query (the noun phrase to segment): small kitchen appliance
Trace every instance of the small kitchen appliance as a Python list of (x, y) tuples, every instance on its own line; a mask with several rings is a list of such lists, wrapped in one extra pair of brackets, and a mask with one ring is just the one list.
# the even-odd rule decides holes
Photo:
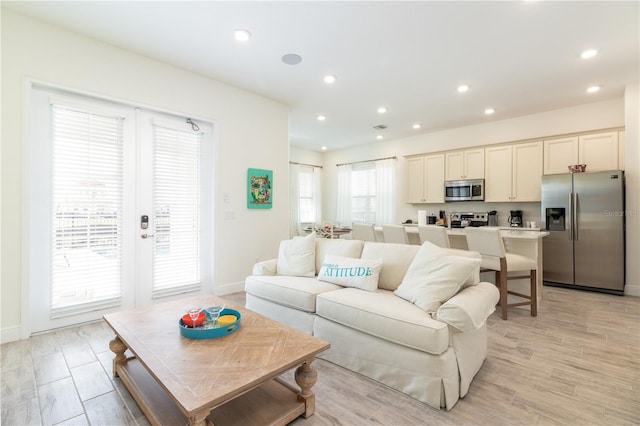
[(472, 227), (487, 226), (488, 224), (488, 212), (454, 212), (451, 216), (451, 228), (464, 228), (468, 226)]
[(497, 211), (493, 210), (488, 212), (488, 226), (498, 226), (498, 220)]
[(508, 220), (510, 227), (522, 227), (524, 226), (523, 219), (523, 211), (521, 210), (510, 210), (510, 215)]

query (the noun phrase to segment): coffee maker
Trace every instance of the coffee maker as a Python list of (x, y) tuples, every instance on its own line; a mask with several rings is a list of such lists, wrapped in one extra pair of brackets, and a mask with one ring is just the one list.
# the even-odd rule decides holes
[(523, 227), (524, 223), (523, 222), (523, 211), (521, 210), (511, 210), (510, 213), (508, 220), (510, 227)]

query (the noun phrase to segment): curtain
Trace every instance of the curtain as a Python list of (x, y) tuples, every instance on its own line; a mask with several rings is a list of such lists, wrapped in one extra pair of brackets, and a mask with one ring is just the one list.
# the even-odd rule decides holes
[(299, 204), (300, 200), (300, 194), (299, 177), (300, 167), (296, 164), (290, 164), (290, 192), (289, 190), (290, 198), (290, 230), (289, 232), (290, 238), (300, 235), (300, 208)]
[(396, 184), (395, 159), (380, 160), (375, 162), (376, 172), (376, 225), (395, 223), (396, 197)]
[(336, 218), (339, 224), (348, 225), (352, 224), (351, 192), (351, 188), (352, 166), (350, 164), (338, 166), (337, 186), (338, 184), (337, 193), (337, 207)]
[(315, 209), (315, 222), (320, 224), (322, 220), (321, 201), (321, 189), (322, 169), (315, 167), (313, 169), (313, 194)]

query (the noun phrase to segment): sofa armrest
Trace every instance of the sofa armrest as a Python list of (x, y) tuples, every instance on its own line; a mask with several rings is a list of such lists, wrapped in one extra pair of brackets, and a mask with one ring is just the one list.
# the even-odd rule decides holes
[(479, 329), (485, 323), (487, 318), (495, 311), (495, 307), (499, 300), (499, 291), (495, 285), (487, 282), (481, 282), (476, 285), (468, 287), (459, 292), (442, 305), (441, 305), (436, 314), (436, 318), (463, 332), (472, 332)]
[(277, 264), (277, 259), (271, 259), (269, 260), (255, 263), (253, 267), (252, 274), (257, 276), (276, 275), (277, 269), (276, 270)]

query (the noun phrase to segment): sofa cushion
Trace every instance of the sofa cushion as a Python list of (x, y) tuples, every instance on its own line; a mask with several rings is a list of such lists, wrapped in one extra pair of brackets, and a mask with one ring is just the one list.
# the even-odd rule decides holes
[(398, 296), (413, 303), (428, 313), (435, 313), (440, 305), (456, 294), (471, 275), (480, 267), (481, 259), (444, 254), (440, 248), (426, 241), (419, 250), (400, 284), (394, 293)]
[(352, 258), (327, 254), (316, 279), (336, 284), (345, 287), (352, 287), (374, 292), (378, 287), (378, 281), (382, 263), (381, 259), (373, 260)]
[(485, 324), (486, 320), (495, 310), (495, 306), (498, 302), (499, 298), (499, 291), (495, 285), (487, 282), (482, 282), (475, 285), (464, 289), (451, 298), (438, 309), (436, 318), (463, 332), (472, 332), (477, 330)]
[(413, 260), (420, 247), (416, 245), (370, 242), (364, 242), (361, 259), (382, 259), (383, 263), (379, 279), (378, 287), (382, 289), (391, 290), (395, 290), (401, 282), (409, 266)]
[(288, 307), (299, 309), (306, 312), (316, 312), (316, 296), (324, 292), (336, 290), (343, 288), (338, 285), (320, 281), (315, 278), (303, 277), (292, 277), (280, 275), (273, 275), (259, 276), (251, 275), (245, 281), (245, 291), (250, 294)]
[(316, 234), (313, 232), (305, 237), (298, 237), (288, 240), (281, 241), (279, 248), (276, 271), (278, 275), (309, 277), (314, 277), (316, 272), (315, 267), (315, 246)]
[(324, 318), (396, 344), (433, 354), (441, 354), (447, 350), (449, 343), (449, 330), (447, 324), (433, 319), (421, 309), (394, 295), (392, 291), (380, 290), (373, 292), (365, 292), (352, 288), (345, 288), (340, 290), (318, 294), (316, 305), (316, 314)]
[(326, 255), (329, 254), (360, 259), (363, 247), (363, 242), (359, 240), (333, 239), (318, 238), (316, 239), (315, 254), (315, 273), (318, 274), (324, 261)]

